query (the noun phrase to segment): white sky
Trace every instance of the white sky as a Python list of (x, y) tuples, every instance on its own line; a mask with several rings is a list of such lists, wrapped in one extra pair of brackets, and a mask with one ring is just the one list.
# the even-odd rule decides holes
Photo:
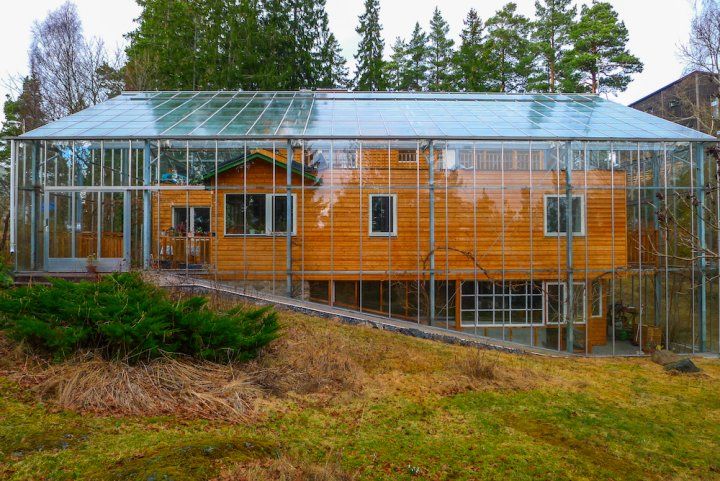
[[(630, 35), (629, 49), (645, 63), (645, 69), (616, 100), (625, 104), (634, 101), (679, 77), (683, 72), (683, 66), (677, 56), (678, 45), (687, 39), (692, 10), (692, 0), (610, 0), (629, 29)], [(435, 6), (441, 4), (441, 11), (451, 27), (451, 35), (457, 40), (466, 12), (474, 6), (484, 21), (505, 4), (507, 0), (446, 0), (442, 2), (438, 0), (381, 0), (381, 21), (386, 42), (386, 56), (396, 36), (408, 37), (416, 20), (426, 29)], [(65, 0), (3, 0), (6, 14), (0, 34), (0, 78), (5, 79), (10, 75), (27, 73), (27, 52), (30, 41), (30, 30), (34, 20), (44, 18), (48, 11), (58, 7)], [(124, 44), (123, 34), (133, 29), (133, 19), (139, 15), (140, 9), (134, 0), (75, 0), (87, 34), (103, 38), (111, 51)], [(358, 40), (355, 30), (358, 15), (363, 12), (363, 0), (326, 0), (331, 28), (340, 42), (352, 71), (353, 59)], [(534, 10), (534, 0), (516, 0), (520, 12), (531, 17)], [(7, 89), (3, 81), (0, 85), (0, 98), (3, 102)], [(590, 3), (590, 0), (578, 0), (578, 3)]]

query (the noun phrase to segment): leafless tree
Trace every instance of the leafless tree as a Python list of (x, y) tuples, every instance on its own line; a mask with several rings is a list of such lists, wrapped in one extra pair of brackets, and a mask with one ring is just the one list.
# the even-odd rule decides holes
[(83, 33), (82, 24), (75, 5), (69, 1), (50, 13), (43, 21), (35, 23), (32, 30), (32, 40), (29, 55), (31, 77), (38, 82), (43, 108), (50, 120), (68, 115), (105, 100), (111, 94), (117, 91), (116, 85), (108, 84), (107, 80), (118, 70), (117, 65), (112, 65), (103, 41), (96, 38), (86, 39)]

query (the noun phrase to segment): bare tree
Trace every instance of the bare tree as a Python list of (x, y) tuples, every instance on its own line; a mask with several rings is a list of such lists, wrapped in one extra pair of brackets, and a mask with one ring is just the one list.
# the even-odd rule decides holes
[(107, 51), (102, 40), (96, 38), (86, 39), (83, 34), (82, 24), (76, 7), (72, 2), (68, 1), (52, 12), (41, 22), (36, 22), (32, 30), (32, 40), (29, 55), (31, 77), (38, 82), (43, 108), (49, 119), (56, 119), (76, 112), (107, 99), (109, 95), (118, 91), (115, 84), (108, 84), (107, 79), (119, 70), (119, 66), (111, 65)]

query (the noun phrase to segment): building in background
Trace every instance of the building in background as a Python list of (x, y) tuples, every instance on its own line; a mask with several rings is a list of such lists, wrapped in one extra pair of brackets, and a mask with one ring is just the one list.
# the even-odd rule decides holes
[(696, 70), (628, 105), (633, 108), (715, 136), (720, 128), (720, 106), (718, 102), (720, 87), (718, 83), (718, 76), (712, 73)]

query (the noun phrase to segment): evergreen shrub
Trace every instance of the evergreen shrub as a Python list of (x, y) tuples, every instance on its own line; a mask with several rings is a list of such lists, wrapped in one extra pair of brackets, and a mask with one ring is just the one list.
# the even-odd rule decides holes
[(207, 307), (207, 298), (198, 296), (174, 300), (163, 290), (146, 282), (137, 273), (120, 273), (106, 276), (97, 282), (85, 281), (75, 283), (58, 279), (50, 279), (50, 285), (36, 285), (8, 290), (0, 293), (0, 328), (12, 339), (24, 342), (37, 352), (61, 360), (80, 350), (96, 350), (108, 359), (121, 359), (132, 362), (179, 354), (216, 362), (241, 361), (255, 357), (260, 349), (278, 336), (277, 314), (269, 307), (261, 308), (236, 307), (221, 313)]

